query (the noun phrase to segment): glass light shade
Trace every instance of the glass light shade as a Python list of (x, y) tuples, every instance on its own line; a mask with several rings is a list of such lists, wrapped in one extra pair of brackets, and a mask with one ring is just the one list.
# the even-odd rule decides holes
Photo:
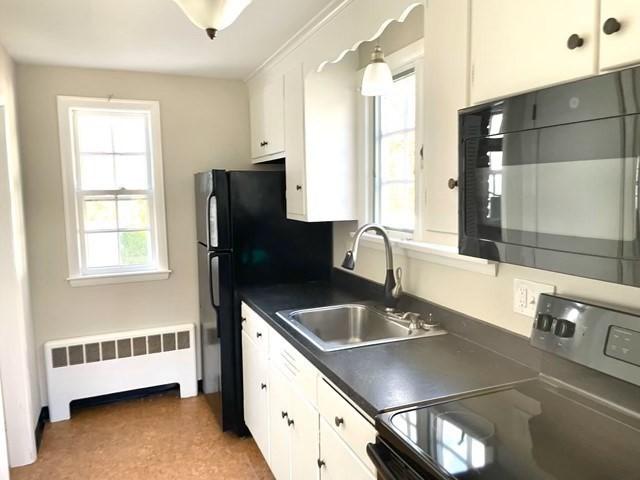
[(364, 96), (382, 96), (389, 92), (393, 87), (393, 77), (390, 69), (388, 65), (384, 60), (384, 56), (380, 47), (378, 45), (372, 55), (372, 60), (365, 70), (362, 84), (361, 93)]
[(180, 7), (186, 15), (196, 26), (207, 31), (212, 38), (218, 30), (222, 30), (232, 24), (253, 0), (174, 0)]

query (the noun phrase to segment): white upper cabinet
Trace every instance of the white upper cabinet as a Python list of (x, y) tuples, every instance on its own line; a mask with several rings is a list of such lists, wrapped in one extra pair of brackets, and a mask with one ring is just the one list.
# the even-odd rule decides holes
[(640, 2), (636, 0), (601, 0), (600, 31), (600, 69), (604, 71), (640, 63)]
[(284, 104), (285, 100), (284, 81), (283, 77), (278, 77), (261, 87), (254, 89), (250, 96), (251, 145), (251, 152), (254, 163), (271, 160), (282, 157), (285, 149), (284, 120)]
[[(471, 19), (471, 103), (478, 103), (591, 75), (597, 73), (597, 46), (598, 0), (472, 0)], [(609, 2), (632, 4), (634, 0)]]

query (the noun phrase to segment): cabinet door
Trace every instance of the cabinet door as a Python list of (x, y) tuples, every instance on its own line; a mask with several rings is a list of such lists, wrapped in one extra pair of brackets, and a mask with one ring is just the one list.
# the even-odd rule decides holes
[(291, 479), (307, 479), (311, 480), (318, 479), (319, 473), (317, 461), (319, 457), (319, 414), (306, 400), (299, 395), (294, 393), (291, 397), (292, 401), (289, 408), (289, 416), (292, 421), (291, 428)]
[(263, 155), (270, 155), (284, 151), (285, 144), (284, 135), (284, 79), (281, 77), (265, 86), (263, 94), (264, 98), (264, 119), (265, 143)]
[(264, 93), (262, 89), (258, 89), (250, 94), (250, 112), (251, 146), (251, 155), (253, 159), (258, 158), (264, 155), (264, 143), (266, 135), (264, 121), (265, 116)]
[(304, 114), (304, 77), (302, 64), (298, 64), (285, 74), (285, 85), (286, 89), (285, 100), (285, 139), (286, 157), (285, 161), (286, 177), (286, 201), (287, 215), (305, 215), (305, 196), (306, 192), (305, 177), (305, 145)]
[(269, 414), (269, 426), (270, 458), (269, 465), (274, 476), (278, 480), (283, 480), (296, 479), (305, 477), (292, 477), (290, 465), (291, 461), (290, 428), (288, 423), (291, 417), (289, 396), (291, 389), (288, 382), (279, 371), (274, 368), (270, 367), (269, 372), (270, 401)]
[(600, 70), (608, 70), (633, 64), (640, 63), (640, 3), (636, 0), (602, 0), (601, 6), (600, 29)]
[(375, 476), (364, 465), (332, 429), (323, 418), (320, 418), (320, 458), (324, 463), (320, 471), (320, 476), (322, 480), (374, 480)]
[[(471, 102), (475, 103), (545, 86), (564, 82), (596, 73), (597, 35), (596, 30), (598, 0), (472, 0), (471, 41)], [(569, 37), (575, 34), (583, 41), (582, 45), (571, 49), (568, 45)]]
[(244, 404), (245, 422), (265, 459), (269, 460), (268, 425), (268, 408), (267, 361), (247, 334), (243, 330), (242, 335), (242, 352)]

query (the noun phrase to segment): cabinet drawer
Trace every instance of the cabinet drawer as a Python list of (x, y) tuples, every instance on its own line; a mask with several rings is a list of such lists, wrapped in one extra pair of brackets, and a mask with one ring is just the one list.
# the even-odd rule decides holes
[(318, 403), (321, 416), (328, 422), (331, 427), (345, 442), (353, 451), (356, 455), (372, 472), (375, 472), (375, 467), (371, 462), (366, 452), (366, 447), (368, 443), (374, 443), (376, 436), (376, 430), (358, 411), (331, 386), (324, 380), (320, 379), (318, 382)]
[(298, 389), (308, 402), (317, 408), (317, 394), (318, 372), (316, 368), (299, 352), (277, 333), (272, 328), (269, 335), (270, 341), (269, 355), (271, 363), (284, 375), (289, 379), (294, 387)]
[(262, 318), (243, 302), (241, 305), (241, 313), (242, 329), (253, 342), (262, 354), (267, 354), (268, 350), (268, 336), (269, 328), (266, 322)]
[(320, 457), (324, 464), (320, 470), (320, 476), (321, 480), (375, 480), (376, 476), (370, 469), (361, 462), (359, 458), (349, 447), (336, 433), (326, 420), (320, 419)]

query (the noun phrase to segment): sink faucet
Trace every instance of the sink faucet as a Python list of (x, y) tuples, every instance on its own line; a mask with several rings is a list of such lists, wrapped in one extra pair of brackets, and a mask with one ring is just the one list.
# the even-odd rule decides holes
[(386, 272), (384, 288), (384, 305), (388, 311), (392, 311), (396, 308), (397, 301), (401, 293), (401, 270), (399, 267), (396, 276), (394, 276), (393, 255), (391, 244), (388, 234), (383, 226), (373, 223), (363, 225), (357, 230), (354, 237), (352, 249), (347, 251), (344, 259), (342, 263), (342, 267), (349, 270), (354, 270), (356, 264), (359, 244), (364, 233), (368, 231), (375, 231), (382, 236), (384, 242), (386, 258)]

